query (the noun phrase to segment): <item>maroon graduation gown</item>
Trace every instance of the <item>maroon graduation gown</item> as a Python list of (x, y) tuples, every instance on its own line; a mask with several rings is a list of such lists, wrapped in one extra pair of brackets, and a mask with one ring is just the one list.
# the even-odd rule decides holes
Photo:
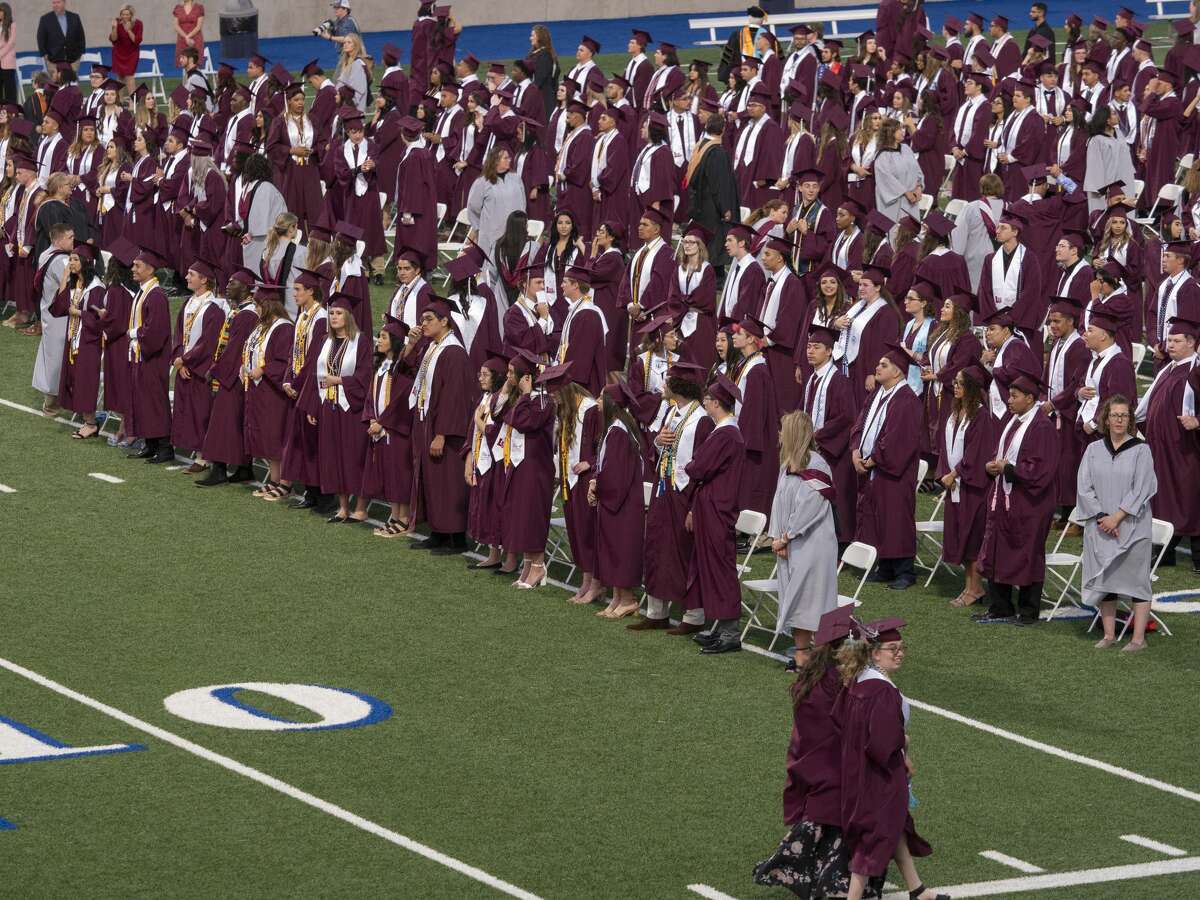
[(589, 468), (578, 475), (575, 486), (571, 488), (561, 470), (566, 469), (567, 457), (561, 450), (561, 432), (558, 438), (560, 474), (558, 488), (563, 500), (564, 517), (573, 561), (583, 573), (596, 573), (597, 559), (596, 528), (596, 513), (587, 501), (588, 485), (595, 472), (601, 420), (600, 404), (589, 408), (584, 415), (579, 438), (579, 461), (587, 463)]
[[(349, 495), (360, 493), (367, 437), (366, 428), (361, 416), (372, 373), (372, 343), (369, 336), (360, 334), (355, 354), (354, 373), (345, 377), (341, 386), (346, 398), (348, 409), (343, 410), (337, 402), (328, 398), (318, 385), (310, 399), (318, 404), (316, 413), (318, 436), (319, 481), (321, 493)], [(344, 353), (345, 341), (330, 337), (335, 342), (329, 358), (334, 360), (337, 354)]]
[[(1066, 352), (1063, 374), (1063, 391), (1047, 398), (1054, 408), (1050, 414), (1059, 443), (1059, 459), (1054, 486), (1055, 504), (1060, 507), (1070, 507), (1075, 505), (1078, 468), (1086, 442), (1081, 431), (1074, 425), (1079, 407), (1077, 392), (1084, 384), (1084, 378), (1091, 356), (1083, 340), (1076, 340)], [(1050, 368), (1054, 350), (1052, 346), (1051, 355), (1047, 357), (1044, 378), (1046, 385), (1050, 384)]]
[(383, 410), (378, 407), (377, 396), (385, 374), (378, 367), (373, 375), (364, 402), (362, 421), (367, 427), (374, 418), (384, 429), (381, 435), (373, 437), (368, 433), (363, 468), (361, 491), (362, 496), (383, 500), (389, 503), (406, 504), (411, 497), (413, 472), (411, 438), (412, 414), (408, 401), (415, 374), (410, 366), (402, 359), (388, 362), (390, 383)]
[(833, 718), (841, 733), (841, 774), (843, 838), (854, 851), (848, 868), (852, 873), (870, 876), (883, 876), (902, 838), (914, 857), (928, 856), (933, 850), (916, 832), (909, 811), (909, 792), (905, 758), (905, 729), (900, 691), (888, 681), (873, 678), (845, 686), (834, 705)]
[[(64, 346), (58, 394), (59, 406), (81, 414), (95, 413), (98, 395), (102, 362), (103, 330), (97, 311), (103, 308), (105, 288), (98, 286), (84, 292), (81, 302), (81, 314), (74, 327), (80, 330), (79, 349), (72, 353), (70, 336), (71, 328), (69, 323), (67, 339)], [(71, 290), (65, 288), (59, 291), (49, 309), (50, 314), (56, 316), (68, 315)]]
[[(1048, 297), (1043, 287), (1042, 270), (1034, 251), (1029, 248), (1020, 263), (1021, 271), (1018, 284), (1016, 301), (1010, 308), (1010, 315), (1017, 328), (1029, 335), (1036, 333), (1044, 321), (1048, 305)], [(998, 250), (984, 258), (979, 284), (976, 320), (981, 321), (996, 311), (991, 275), (992, 259), (1002, 250)], [(1018, 265), (1016, 256), (1009, 265)]]
[(505, 466), (503, 453), (496, 454), (494, 463), (503, 469), (500, 505), (502, 512), (502, 544), (508, 553), (537, 554), (545, 550), (555, 486), (553, 431), (556, 409), (553, 400), (542, 392), (523, 395), (503, 413), (505, 426), (498, 434), (504, 439), (510, 426), (513, 432), (524, 436), (524, 457), (518, 464)]
[[(775, 185), (779, 179), (782, 169), (785, 138), (781, 127), (764, 113), (765, 123), (761, 126), (756, 139), (752, 160), (748, 163), (741, 157), (734, 158), (733, 167), (742, 204), (752, 208), (757, 208), (778, 195)], [(753, 120), (746, 119), (741, 129), (753, 128)], [(735, 141), (735, 154), (738, 145)]]
[(620, 297), (626, 277), (626, 267), (623, 255), (617, 249), (592, 258), (588, 263), (592, 272), (593, 300), (602, 311), (609, 326), (605, 341), (608, 352), (608, 371), (620, 371), (624, 369), (627, 356), (626, 333), (624, 321), (628, 315), (620, 305)]
[(573, 132), (568, 132), (564, 139), (567, 150), (563, 164), (561, 177), (556, 176), (557, 212), (568, 212), (573, 216), (580, 234), (586, 242), (590, 240), (593, 226), (592, 216), (595, 208), (591, 186), (592, 151), (594, 144), (594, 135), (590, 128), (580, 125), (578, 134), (572, 138)]
[(530, 324), (518, 305), (524, 301), (518, 300), (505, 313), (502, 320), (502, 333), (505, 357), (513, 357), (520, 348), (539, 356), (552, 353), (557, 349), (558, 338), (554, 333), (546, 334), (538, 324)]
[(1177, 417), (1181, 415), (1184, 393), (1193, 367), (1186, 364), (1176, 366), (1160, 378), (1151, 396), (1146, 419), (1143, 427), (1144, 435), (1152, 450), (1155, 472), (1160, 485), (1188, 486), (1187, 490), (1159, 489), (1151, 502), (1153, 517), (1172, 522), (1176, 535), (1194, 536), (1200, 533), (1200, 508), (1195, 487), (1200, 481), (1200, 443), (1197, 439), (1197, 432), (1184, 430)]
[(176, 371), (172, 415), (171, 439), (174, 447), (198, 450), (202, 446), (207, 429), (213, 401), (208, 375), (225, 317), (222, 309), (216, 302), (209, 302), (192, 328), (198, 330), (198, 336), (190, 350), (186, 349), (185, 314), (186, 303), (180, 307), (176, 322), (174, 347), (171, 354), (172, 361), (180, 358), (192, 377), (185, 379)]
[(250, 461), (243, 440), (244, 410), (245, 392), (240, 379), (241, 356), (244, 343), (257, 324), (258, 316), (252, 303), (248, 302), (236, 310), (231, 310), (227, 316), (228, 338), (224, 347), (214, 351), (217, 355), (209, 370), (210, 383), (214, 389), (213, 401), (201, 454), (204, 459), (220, 464), (237, 465), (248, 465)]
[(736, 380), (743, 396), (737, 413), (738, 426), (745, 452), (745, 462), (742, 468), (742, 479), (738, 494), (739, 510), (750, 509), (769, 516), (778, 476), (778, 439), (780, 414), (768, 365), (761, 365), (745, 368), (747, 361), (743, 363)]
[[(834, 366), (825, 395), (824, 421), (822, 426), (814, 431), (814, 443), (831, 468), (835, 494), (833, 501), (838, 543), (843, 544), (854, 541), (858, 491), (858, 476), (852, 465), (850, 438), (857, 416), (857, 410), (849, 380)], [(817, 380), (815, 372), (810, 371), (801, 394), (802, 408), (811, 416), (816, 412)]]
[[(876, 548), (880, 559), (912, 558), (915, 554), (915, 516), (919, 442), (922, 418), (920, 401), (905, 382), (894, 391), (883, 413), (884, 420), (869, 458), (876, 464), (865, 476), (860, 475), (855, 539)], [(871, 404), (869, 400), (859, 412), (850, 440), (852, 450), (860, 447), (868, 425)]]
[(139, 356), (131, 361), (131, 397), (130, 414), (125, 424), (127, 433), (145, 439), (167, 438), (171, 431), (171, 418), (169, 392), (170, 351), (172, 347), (168, 297), (160, 287), (154, 286), (143, 301), (141, 324), (135, 335), (139, 343)]
[(606, 587), (633, 588), (641, 582), (642, 574), (645, 508), (643, 485), (643, 465), (640, 435), (613, 424), (597, 452), (596, 495), (596, 576)]
[(1141, 116), (1154, 120), (1154, 133), (1149, 145), (1145, 167), (1145, 183), (1138, 205), (1140, 210), (1148, 210), (1157, 200), (1159, 191), (1163, 185), (1174, 182), (1176, 168), (1181, 151), (1180, 131), (1183, 124), (1183, 106), (1179, 97), (1172, 95), (1164, 97), (1153, 93), (1141, 103)]
[[(397, 250), (406, 247), (413, 249), (422, 257), (422, 271), (431, 271), (437, 265), (437, 235), (436, 188), (432, 154), (428, 148), (410, 147), (402, 159), (397, 170), (395, 245)], [(402, 219), (406, 214), (412, 217), (412, 224), (406, 224)]]
[[(469, 488), (467, 533), (476, 541), (491, 546), (500, 546), (502, 542), (503, 512), (500, 495), (503, 485), (503, 462), (498, 464), (494, 461), (486, 473), (474, 472), (476, 484)], [(500, 404), (501, 396), (497, 392), (486, 397), (493, 420), (480, 435), (473, 427), (470, 447), (464, 446), (465, 451), (482, 455), (485, 445), (490, 451), (503, 426)], [(579, 565), (579, 556), (573, 557)]]
[[(807, 335), (802, 336), (800, 330), (805, 320), (806, 296), (801, 280), (785, 267), (774, 276), (772, 280), (784, 279), (777, 306), (775, 324), (767, 335), (771, 343), (764, 351), (775, 392), (777, 408), (782, 415), (795, 410), (799, 404), (799, 385), (796, 381), (793, 354), (800, 344), (807, 341)], [(772, 289), (770, 280), (764, 290), (757, 316), (760, 320), (765, 313)]]
[[(1058, 442), (1052, 423), (1041, 411), (1035, 413), (1021, 443), (1017, 464), (993, 479), (986, 500), (986, 526), (979, 561), (982, 574), (990, 580), (1004, 585), (1025, 586), (1045, 581), (1045, 543), (1054, 509), (1054, 484), (1057, 467)], [(1013, 485), (1011, 493), (1006, 496), (1001, 483), (1006, 480)], [(999, 443), (992, 453), (993, 459), (1003, 455)], [(999, 430), (996, 432), (998, 443), (1003, 437)]]
[(630, 357), (635, 356), (640, 338), (632, 332), (628, 307), (634, 300), (633, 277), (639, 266), (651, 265), (649, 280), (643, 279), (645, 286), (641, 288), (636, 298), (642, 310), (642, 319), (647, 315), (645, 311), (666, 301), (669, 295), (671, 282), (675, 269), (674, 258), (669, 245), (660, 243), (654, 252), (652, 259), (642, 255), (642, 247), (631, 255), (618, 296), (619, 311), (615, 321), (608, 321), (610, 331), (617, 330), (622, 340), (628, 340), (627, 351)]
[[(593, 232), (598, 225), (606, 221), (628, 222), (630, 214), (630, 155), (629, 146), (623, 134), (616, 134), (609, 142), (605, 157), (605, 165), (598, 177), (600, 200), (592, 224)], [(589, 159), (588, 169), (589, 187), (590, 192), (590, 182), (591, 160)]]
[[(664, 478), (661, 457), (658, 466), (650, 476), (654, 485), (651, 501), (646, 514), (646, 537), (643, 555), (643, 584), (648, 595), (660, 600), (683, 603), (687, 588), (689, 562), (693, 552), (693, 534), (686, 529), (685, 523), (692, 485), (681, 491), (676, 488), (673, 478)], [(698, 407), (692, 415), (702, 417), (694, 432), (693, 456), (713, 429), (713, 421)]]
[[(1095, 415), (1099, 415), (1107, 398), (1119, 394), (1133, 402), (1137, 396), (1136, 380), (1131, 361), (1122, 351), (1111, 359), (1101, 372), (1097, 388), (1098, 405)], [(1098, 430), (1088, 437), (1082, 430), (1082, 423), (1076, 425), (1085, 444), (1103, 437)], [(1095, 361), (1094, 355), (1084, 372), (1084, 379)]]
[(857, 356), (849, 365), (847, 373), (857, 408), (864, 408), (869, 401), (869, 392), (866, 386), (866, 377), (874, 375), (875, 370), (886, 349), (887, 342), (897, 340), (901, 332), (900, 317), (892, 303), (886, 303), (872, 317), (861, 334)]
[[(953, 168), (951, 197), (969, 202), (980, 198), (979, 181), (983, 173), (983, 163), (986, 151), (983, 143), (988, 137), (992, 120), (990, 102), (986, 100), (979, 104), (974, 113), (970, 137), (965, 146), (960, 147), (966, 154)], [(946, 124), (952, 136), (955, 134), (954, 129), (957, 119), (957, 115)], [(952, 147), (959, 145), (952, 143)]]
[[(668, 143), (644, 146), (630, 168), (630, 189), (632, 197), (629, 222), (626, 230), (628, 247), (631, 251), (641, 247), (641, 241), (637, 237), (637, 226), (643, 211), (655, 203), (671, 217), (674, 211), (674, 201), (678, 187), (677, 174), (672, 153)], [(644, 191), (639, 190), (637, 182), (638, 168), (637, 163), (642, 153), (650, 154), (649, 171), (649, 187)]]
[(745, 456), (745, 446), (737, 423), (729, 419), (719, 427), (714, 427), (685, 469), (690, 479), (692, 528), (695, 551), (689, 562), (686, 593), (683, 604), (686, 609), (704, 608), (706, 619), (739, 619), (741, 610), (741, 592), (738, 577), (734, 527), (741, 507), (738, 500)]
[[(996, 422), (982, 406), (976, 412), (966, 429), (962, 459), (954, 468), (958, 481), (958, 501), (954, 502), (947, 491), (944, 505), (943, 558), (949, 565), (960, 565), (978, 558), (985, 527), (985, 498), (990, 479), (983, 466), (991, 460), (996, 440)], [(948, 461), (950, 447), (943, 427), (937, 476), (939, 480), (950, 472)]]
[(196, 199), (186, 177), (182, 181), (175, 209), (187, 209), (196, 217), (191, 227), (186, 226), (181, 219), (179, 261), (185, 269), (198, 258), (204, 258), (225, 268), (231, 268), (230, 264), (223, 260), (226, 244), (226, 237), (219, 229), (226, 216), (227, 185), (217, 170), (209, 170), (204, 179), (205, 198), (202, 202)]
[(281, 478), (289, 482), (295, 482), (314, 487), (319, 486), (320, 474), (318, 457), (319, 437), (317, 426), (308, 422), (309, 411), (317, 408), (315, 374), (316, 361), (327, 336), (327, 319), (322, 318), (313, 325), (305, 343), (303, 360), (292, 359), (288, 373), (284, 380), (298, 395), (292, 403), (281, 463)]
[(570, 317), (569, 329), (564, 328), (562, 339), (565, 349), (560, 345), (559, 352), (563, 363), (572, 362), (571, 380), (585, 387), (593, 396), (598, 396), (606, 384), (608, 368), (608, 353), (605, 341), (606, 329), (600, 310), (591, 301), (576, 309), (575, 315)]
[[(362, 255), (365, 261), (385, 253), (386, 247), (379, 196), (380, 187), (378, 167), (366, 171), (361, 166), (369, 159), (379, 164), (379, 154), (375, 142), (365, 138), (357, 147), (357, 167), (352, 168), (346, 159), (344, 145), (352, 143), (348, 140), (342, 143), (332, 142), (327, 152), (332, 155), (333, 179), (325, 198), (325, 205), (335, 219), (348, 221), (360, 226), (364, 233), (365, 250)], [(365, 179), (366, 189), (361, 196), (357, 196), (355, 186), (360, 175)], [(428, 188), (432, 195), (432, 173), (431, 171)]]
[(841, 828), (842, 820), (841, 760), (842, 744), (840, 730), (832, 715), (834, 703), (842, 688), (837, 667), (831, 665), (803, 701), (793, 707), (793, 729), (787, 753), (786, 769), (787, 773), (783, 796), (784, 822), (790, 826), (802, 820)]
[(954, 293), (974, 293), (964, 258), (959, 254), (947, 248), (944, 253), (931, 253), (917, 261), (914, 281), (925, 281), (938, 286), (941, 290), (944, 297)]
[[(739, 274), (735, 261), (727, 268), (725, 281), (720, 292), (717, 296), (718, 324), (722, 326), (739, 323), (747, 315), (756, 315), (766, 283), (766, 277), (762, 268), (755, 260), (751, 259), (748, 264), (744, 262)], [(736, 302), (731, 313), (725, 306), (724, 302), (730, 291), (736, 292)], [(736, 282), (730, 282), (736, 277)]]
[(313, 128), (313, 155), (302, 159), (291, 154), (292, 147), (287, 119), (281, 116), (271, 123), (267, 143), (267, 155), (273, 166), (275, 174), (275, 182), (284, 198), (288, 211), (298, 217), (300, 230), (307, 235), (309, 223), (317, 220), (324, 208), (320, 171), (318, 165), (319, 139), (316, 124), (309, 118)]
[[(441, 351), (428, 392), (428, 410), (423, 418), (418, 407), (413, 410), (412, 441), (414, 466), (412, 508), (413, 522), (428, 521), (431, 531), (441, 534), (458, 534), (466, 531), (467, 505), (467, 486), (463, 475), (461, 447), (471, 429), (473, 410), (479, 394), (478, 383), (465, 350), (460, 346), (450, 346)], [(444, 451), (439, 459), (433, 459), (429, 453), (431, 443), (438, 434), (444, 437)]]
[(695, 312), (694, 323), (690, 327), (686, 320), (681, 327), (681, 332), (691, 328), (690, 332), (684, 335), (680, 355), (684, 360), (710, 370), (715, 361), (715, 336), (717, 329), (715, 314), (716, 288), (716, 277), (714, 268), (710, 265), (699, 271), (685, 272), (678, 268), (672, 281), (668, 297), (673, 307), (686, 307), (689, 312)]
[[(281, 387), (289, 374), (294, 330), (291, 322), (275, 327), (266, 344), (262, 378), (256, 383), (248, 377), (242, 382), (246, 392), (244, 435), (247, 454), (255, 457), (278, 461), (282, 459), (288, 417), (292, 403)], [(255, 360), (247, 360), (246, 365), (252, 369), (255, 365)]]
[(128, 357), (128, 342), (127, 329), (132, 296), (124, 286), (114, 283), (107, 288), (104, 302), (105, 316), (99, 317), (105, 338), (103, 357), (104, 408), (108, 411), (127, 416), (131, 402), (131, 369)]

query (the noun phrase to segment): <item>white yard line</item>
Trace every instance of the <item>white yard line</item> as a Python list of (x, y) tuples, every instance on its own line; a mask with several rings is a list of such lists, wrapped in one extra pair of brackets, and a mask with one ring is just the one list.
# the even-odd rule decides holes
[(88, 473), (90, 477), (100, 481), (112, 484), (120, 484), (125, 483), (125, 479), (103, 473), (97, 472), (91, 472), (93, 473)]
[(1158, 852), (1168, 856), (1177, 857), (1183, 857), (1187, 855), (1187, 851), (1135, 834), (1120, 835), (1120, 840)]
[(1028, 874), (1036, 874), (1046, 872), (1043, 868), (994, 850), (988, 850), (979, 852), (979, 856)]
[(688, 886), (688, 890), (702, 897), (708, 898), (708, 900), (736, 900), (732, 896), (724, 893), (708, 885), (702, 884), (692, 884)]
[(16, 489), (4, 484), (0, 484), (0, 493), (5, 494), (9, 494), (16, 493)]
[(221, 754), (217, 753), (83, 694), (6, 659), (0, 658), (0, 667), (43, 687), (98, 711), (132, 728), (310, 806), (331, 816), (510, 896), (524, 900), (539, 900), (537, 895), (502, 880), (480, 869), (355, 814), (343, 808)]
[[(1001, 895), (1011, 893), (1057, 889), (1076, 886), (1145, 878), (1200, 871), (1200, 856), (1147, 863), (1035, 875), (992, 881), (952, 885), (937, 885), (937, 890), (948, 894), (956, 899)], [(907, 900), (908, 895), (905, 891), (884, 895), (883, 900)]]
[(0, 405), (8, 407), (12, 409), (25, 412), (47, 421), (54, 421), (66, 425), (73, 425), (74, 423), (69, 419), (58, 416), (52, 418), (44, 415), (41, 410), (1, 398), (0, 399)]

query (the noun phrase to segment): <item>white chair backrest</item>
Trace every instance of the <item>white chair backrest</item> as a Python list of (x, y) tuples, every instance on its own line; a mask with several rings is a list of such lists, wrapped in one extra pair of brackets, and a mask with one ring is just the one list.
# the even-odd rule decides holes
[(436, 203), (436, 209), (437, 221), (439, 225), (442, 223), (448, 210), (447, 204), (443, 203)]
[[(82, 68), (85, 63), (92, 65), (103, 64), (103, 58), (99, 51), (88, 52), (83, 53), (78, 61), (78, 75), (82, 78), (85, 74)], [(90, 74), (90, 70), (87, 74)]]
[(545, 230), (545, 222), (542, 220), (531, 219), (527, 221), (527, 235), (529, 239), (535, 241), (539, 239)]
[(1182, 156), (1179, 161), (1178, 165), (1181, 170), (1186, 171), (1191, 168), (1194, 162), (1194, 154), (1189, 153)]
[(744, 534), (753, 536), (758, 534), (765, 530), (767, 523), (767, 516), (762, 513), (751, 510), (742, 510), (737, 520), (735, 527), (737, 531)]
[(644, 506), (649, 508), (653, 494), (654, 485), (650, 482), (643, 482)]
[(1140, 197), (1144, 189), (1144, 180), (1135, 179), (1134, 184), (1134, 195), (1135, 199)]
[(846, 565), (863, 570), (868, 571), (874, 566), (877, 556), (877, 551), (875, 547), (861, 542), (855, 541), (848, 545), (842, 555), (841, 560), (842, 565)]
[(456, 217), (455, 223), (469, 226), (470, 223), (469, 212), (465, 206)]
[(1145, 344), (1133, 342), (1131, 346), (1133, 367), (1135, 371), (1139, 369), (1147, 354), (1147, 348)]
[(742, 205), (739, 209), (740, 222), (745, 223), (749, 217), (751, 212), (750, 208)]
[(929, 194), (922, 194), (921, 198), (918, 204), (918, 208), (922, 216), (929, 212), (933, 205), (934, 201), (933, 195)]
[(925, 481), (929, 468), (929, 464), (927, 460), (923, 458), (919, 460), (918, 471), (918, 480), (917, 478), (918, 488)]
[(216, 76), (216, 70), (214, 66), (210, 47), (206, 44), (204, 51), (201, 67), (201, 72), (208, 77)]
[(1152, 542), (1156, 545), (1166, 545), (1171, 541), (1174, 535), (1174, 527), (1171, 522), (1165, 521), (1156, 518), (1152, 520)]
[(1168, 202), (1172, 204), (1176, 203), (1180, 198), (1182, 191), (1182, 187), (1174, 183), (1163, 184), (1159, 192), (1159, 200)]
[(956, 218), (966, 206), (966, 201), (961, 198), (955, 198), (948, 201), (944, 214), (949, 218)]

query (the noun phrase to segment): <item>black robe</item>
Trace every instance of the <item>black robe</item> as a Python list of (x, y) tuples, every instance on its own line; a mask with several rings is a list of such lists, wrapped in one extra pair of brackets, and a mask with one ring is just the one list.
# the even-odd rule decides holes
[[(729, 226), (739, 220), (739, 195), (728, 152), (718, 142), (707, 150), (687, 187), (691, 218), (714, 235), (708, 246), (709, 260), (715, 266), (727, 266), (730, 260), (723, 245)], [(732, 213), (730, 222), (725, 220), (726, 213)]]

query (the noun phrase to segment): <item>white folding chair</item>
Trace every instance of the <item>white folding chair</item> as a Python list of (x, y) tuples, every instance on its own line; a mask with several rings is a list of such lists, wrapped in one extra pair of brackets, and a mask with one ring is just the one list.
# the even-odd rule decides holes
[(747, 551), (742, 563), (738, 565), (738, 577), (740, 582), (751, 571), (750, 558), (757, 548), (758, 543), (766, 529), (768, 522), (766, 515), (752, 510), (742, 510), (735, 524), (735, 530), (740, 534), (745, 535), (751, 538)]
[(1135, 373), (1137, 373), (1145, 359), (1147, 354), (1147, 345), (1140, 343), (1134, 342), (1131, 345), (1132, 361)]
[[(552, 516), (550, 520), (550, 526), (547, 537), (546, 552), (546, 563), (548, 568), (553, 562), (562, 566), (568, 571), (562, 581), (569, 583), (578, 567), (571, 556), (565, 516)], [(575, 489), (580, 489), (581, 485), (578, 481)]]
[(1144, 180), (1138, 179), (1134, 179), (1134, 192), (1133, 201), (1135, 205), (1140, 198), (1145, 186)]
[(923, 193), (918, 203), (918, 208), (922, 218), (931, 210), (934, 204), (934, 195)]
[(654, 486), (653, 482), (643, 482), (643, 491), (644, 507), (648, 509), (650, 505), (653, 496)]
[[(470, 227), (468, 210), (464, 207), (458, 214), (448, 233), (446, 241), (438, 242), (438, 254), (439, 264), (454, 258), (462, 251), (466, 244), (466, 236)], [(462, 240), (456, 240), (456, 234), (462, 226)], [(449, 275), (447, 274), (443, 284), (449, 284)]]
[(1190, 170), (1194, 163), (1195, 159), (1194, 154), (1189, 153), (1182, 156), (1178, 161), (1175, 182), (1181, 181), (1185, 173)]
[[(747, 622), (740, 638), (744, 641), (751, 629), (764, 631), (773, 634), (768, 650), (772, 649), (778, 637), (778, 617), (779, 603), (778, 598), (779, 584), (777, 576), (778, 568), (777, 563), (772, 569), (768, 577), (764, 579), (752, 579), (743, 581), (742, 586), (749, 593), (752, 605), (743, 598), (742, 604), (749, 614)], [(758, 616), (764, 603), (774, 604), (774, 625), (768, 625)]]
[(216, 69), (214, 65), (210, 47), (206, 44), (201, 65), (201, 73), (210, 78), (216, 76)]
[(749, 217), (751, 212), (750, 208), (742, 205), (739, 209), (739, 222), (745, 223)]
[[(1174, 535), (1174, 525), (1166, 520), (1152, 519), (1152, 543), (1160, 548), (1153, 562), (1150, 577), (1152, 583), (1158, 580), (1157, 571)], [(1124, 610), (1129, 613), (1117, 639), (1122, 639), (1126, 633), (1133, 619), (1131, 607), (1124, 598), (1118, 598), (1117, 603)], [(1162, 619), (1151, 609), (1150, 616), (1158, 625), (1166, 636), (1172, 636), (1171, 631)], [(1101, 617), (1098, 607), (1088, 629), (1089, 633), (1095, 626)]]
[[(1045, 558), (1045, 574), (1051, 576), (1063, 585), (1059, 595), (1051, 604), (1051, 609), (1043, 615), (1046, 620), (1052, 620), (1065, 600), (1080, 608), (1080, 603), (1076, 598), (1081, 598), (1081, 592), (1074, 587), (1074, 581), (1081, 568), (1081, 556), (1063, 551), (1061, 547), (1066, 535), (1066, 528), (1060, 531), (1052, 551)], [(1069, 524), (1078, 525), (1081, 529), (1084, 523), (1079, 517), (1078, 508), (1073, 508), (1068, 519)], [(1067, 574), (1063, 576), (1062, 569), (1067, 569)], [(1050, 602), (1046, 598), (1043, 594), (1043, 602)]]
[(967, 204), (965, 200), (961, 198), (952, 198), (947, 204), (943, 212), (948, 218), (955, 219), (960, 214)]
[(440, 228), (444, 221), (448, 208), (447, 203), (436, 203), (436, 209), (437, 223), (435, 227)]
[[(25, 85), (32, 86), (32, 77), (35, 71), (45, 71), (45, 61), (38, 55), (26, 55), (16, 57), (18, 97), (18, 102), (23, 104), (26, 98)], [(28, 75), (25, 70), (29, 70)]]
[(144, 49), (139, 52), (139, 63), (149, 63), (149, 68), (140, 66), (133, 76), (138, 82), (148, 82), (152, 94), (157, 98), (164, 101), (167, 99), (163, 75), (159, 62), (156, 51), (152, 49)]
[(527, 235), (530, 241), (537, 241), (541, 236), (545, 229), (545, 222), (541, 220), (531, 219), (527, 221)]
[(83, 65), (86, 63), (90, 65), (103, 65), (103, 59), (102, 54), (98, 51), (84, 52), (80, 57), (77, 64), (77, 72), (81, 80), (84, 76)]
[(939, 566), (945, 567), (951, 573), (949, 565), (943, 562), (943, 544), (938, 538), (944, 534), (944, 520), (938, 517), (943, 510), (947, 492), (943, 491), (939, 496), (928, 520), (916, 522), (918, 545), (923, 538), (936, 548), (938, 554), (934, 564), (929, 569), (929, 575), (925, 583), (926, 588), (930, 584)]
[(852, 606), (861, 606), (858, 598), (877, 559), (877, 549), (873, 546), (856, 541), (849, 544), (843, 552), (838, 568), (839, 577), (847, 566), (862, 571), (853, 594), (847, 595), (839, 593), (838, 600), (839, 607)]

